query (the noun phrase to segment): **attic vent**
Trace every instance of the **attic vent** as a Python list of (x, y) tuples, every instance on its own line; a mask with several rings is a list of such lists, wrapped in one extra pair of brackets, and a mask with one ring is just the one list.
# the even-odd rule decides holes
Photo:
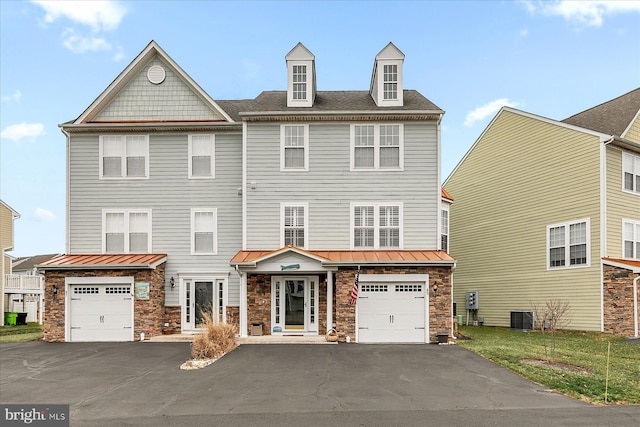
[(166, 76), (164, 68), (158, 65), (153, 65), (153, 66), (149, 68), (147, 75), (149, 81), (153, 84), (159, 84), (163, 82)]

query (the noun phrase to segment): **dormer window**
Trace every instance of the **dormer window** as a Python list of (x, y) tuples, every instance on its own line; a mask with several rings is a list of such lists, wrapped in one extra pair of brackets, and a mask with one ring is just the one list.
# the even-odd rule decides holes
[(392, 107), (403, 106), (402, 66), (404, 59), (404, 54), (392, 43), (390, 43), (376, 55), (374, 65), (370, 89), (370, 94), (378, 107)]
[(299, 42), (285, 57), (287, 66), (288, 79), (287, 96), (287, 107), (312, 107), (314, 101), (316, 88), (315, 81), (315, 69), (314, 65), (315, 59), (314, 55)]
[(398, 66), (394, 64), (395, 65), (384, 65), (384, 100), (398, 100)]
[(292, 92), (294, 100), (307, 100), (307, 69), (306, 65), (294, 65), (292, 79), (293, 77), (293, 85)]

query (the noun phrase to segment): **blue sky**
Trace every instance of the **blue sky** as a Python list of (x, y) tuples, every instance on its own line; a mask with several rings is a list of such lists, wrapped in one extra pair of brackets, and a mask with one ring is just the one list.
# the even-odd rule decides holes
[(318, 90), (368, 90), (374, 57), (390, 40), (405, 53), (404, 87), (418, 90), (445, 111), (442, 135), (442, 177), (443, 181), (503, 104), (559, 120), (640, 87), (640, 1), (532, 1), (290, 2), (122, 1), (56, 2), (4, 0), (0, 2), (0, 198), (22, 215), (15, 223), (15, 256), (65, 252), (65, 138), (56, 125), (77, 118), (153, 38), (214, 99), (252, 99), (264, 90), (286, 90), (285, 54), (300, 40), (316, 57)]

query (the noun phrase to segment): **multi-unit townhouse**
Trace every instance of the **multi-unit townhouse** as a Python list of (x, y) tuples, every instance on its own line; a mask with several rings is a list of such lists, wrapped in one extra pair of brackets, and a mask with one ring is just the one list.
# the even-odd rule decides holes
[(455, 194), (456, 200), (451, 209), (451, 253), (460, 264), (455, 273), (455, 299), (460, 312), (464, 312), (467, 292), (478, 291), (478, 310), (470, 313), (488, 325), (498, 326), (531, 327), (535, 317), (544, 318), (545, 313), (534, 313), (535, 307), (543, 307), (546, 301), (565, 301), (570, 305), (566, 328), (638, 336), (640, 290), (638, 284), (640, 277), (640, 89), (636, 89), (560, 121), (506, 107), (497, 114), (445, 182), (445, 188)]
[[(451, 275), (456, 261), (447, 254), (449, 195), (440, 190), (440, 125), (444, 111), (416, 91), (403, 89), (404, 54), (390, 43), (375, 56), (369, 91), (317, 91), (315, 56), (300, 43), (285, 56), (288, 85), (285, 91), (265, 91), (253, 100), (215, 101), (157, 45), (153, 40), (78, 118), (60, 126), (67, 139), (68, 228), (66, 253), (39, 266), (46, 272), (46, 341), (133, 340), (166, 332), (198, 332), (206, 312), (216, 320), (237, 324), (241, 335), (321, 335), (334, 328), (342, 340), (357, 342), (433, 342), (437, 335), (452, 333)], [(357, 281), (358, 298), (353, 305), (350, 297)]]

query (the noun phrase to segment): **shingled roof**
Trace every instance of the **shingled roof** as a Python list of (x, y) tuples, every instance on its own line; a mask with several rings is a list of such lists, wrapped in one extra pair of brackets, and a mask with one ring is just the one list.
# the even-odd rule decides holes
[(640, 87), (623, 95), (562, 120), (562, 122), (610, 135), (617, 136), (621, 136), (636, 116), (640, 108)]

